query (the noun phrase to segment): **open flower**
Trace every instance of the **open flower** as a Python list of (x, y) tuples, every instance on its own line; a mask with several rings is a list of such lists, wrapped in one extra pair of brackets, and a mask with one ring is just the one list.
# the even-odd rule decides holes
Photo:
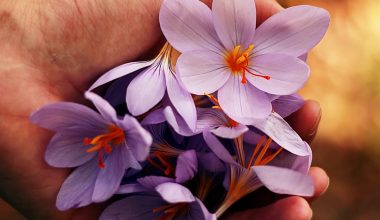
[(155, 187), (155, 191), (140, 195), (133, 195), (112, 204), (104, 210), (99, 220), (129, 219), (127, 220), (156, 219), (203, 220), (216, 220), (215, 214), (211, 214), (199, 199), (192, 195), (192, 193), (186, 188), (180, 184), (168, 182), (169, 183), (163, 183)]
[(40, 126), (56, 132), (47, 147), (45, 157), (48, 164), (55, 167), (77, 167), (64, 182), (57, 196), (57, 207), (61, 210), (66, 210), (73, 207), (79, 207), (87, 205), (93, 202), (101, 202), (111, 197), (117, 190), (126, 169), (128, 168), (141, 169), (139, 161), (144, 161), (148, 155), (152, 141), (151, 135), (144, 129), (140, 125), (136, 119), (130, 116), (126, 115), (121, 119), (118, 118), (114, 109), (104, 100), (100, 97), (87, 91), (86, 96), (96, 107), (100, 114), (85, 106), (68, 102), (63, 102), (46, 105), (32, 114), (31, 121)]
[(218, 90), (218, 99), (223, 110), (234, 120), (243, 123), (254, 119), (267, 117), (272, 109), (268, 94), (281, 95), (289, 95), (294, 93), (304, 85), (309, 75), (309, 67), (298, 57), (305, 54), (320, 41), (327, 29), (329, 22), (329, 15), (324, 9), (308, 6), (297, 6), (286, 9), (272, 16), (256, 29), (256, 11), (254, 1), (250, 0), (213, 0), (212, 11), (199, 0), (165, 0), (160, 10), (160, 25), (165, 36), (171, 45), (183, 54), (178, 59), (176, 70), (184, 85), (189, 92), (200, 95), (213, 93)]
[[(126, 94), (126, 102), (129, 112), (135, 116), (141, 115), (147, 112), (159, 103), (163, 98), (166, 93), (170, 102), (185, 121), (190, 129), (195, 129), (196, 116), (195, 105), (190, 93), (185, 90), (171, 66), (173, 49), (167, 42), (157, 56), (157, 57), (150, 61), (134, 62), (124, 64), (113, 69), (103, 75), (91, 86), (89, 90), (92, 90), (111, 81), (116, 80), (110, 89), (112, 89), (112, 96), (108, 95), (109, 99), (115, 99), (111, 96), (119, 97), (118, 93), (125, 88), (125, 83), (129, 83)], [(129, 82), (124, 77), (133, 73), (138, 75)]]

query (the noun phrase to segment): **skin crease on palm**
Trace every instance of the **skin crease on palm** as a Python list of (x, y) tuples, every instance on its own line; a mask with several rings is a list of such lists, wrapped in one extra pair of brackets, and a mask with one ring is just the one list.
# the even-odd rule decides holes
[[(69, 0), (65, 1), (41, 0), (26, 1), (18, 0), (2, 0), (0, 4), (0, 149), (0, 196), (17, 209), (29, 219), (96, 219), (105, 205), (100, 204), (65, 212), (59, 212), (55, 207), (55, 199), (60, 186), (71, 170), (49, 167), (44, 161), (44, 151), (52, 133), (29, 123), (29, 114), (47, 103), (59, 101), (71, 101), (84, 103), (83, 93), (100, 74), (117, 65), (144, 57), (164, 41), (159, 28), (158, 16), (161, 0), (119, 0), (101, 1), (85, 0), (81, 1)], [(328, 177), (321, 168), (313, 168), (309, 171), (315, 182), (315, 197), (306, 199), (294, 196), (280, 200), (273, 204), (263, 208), (230, 214), (230, 218), (250, 219), (256, 217), (260, 219), (309, 219), (312, 212), (308, 203), (323, 193), (328, 186)], [(304, 139), (311, 141), (315, 133), (321, 115), (318, 103), (308, 100), (304, 107), (289, 118), (289, 122)], [(282, 8), (273, 0), (256, 0), (259, 19), (261, 22)], [(209, 6), (211, 1), (206, 2)]]

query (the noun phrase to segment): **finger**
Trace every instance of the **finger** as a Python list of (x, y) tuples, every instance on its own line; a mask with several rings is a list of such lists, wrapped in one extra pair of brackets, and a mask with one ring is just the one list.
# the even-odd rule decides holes
[(296, 112), (289, 116), (287, 119), (288, 122), (296, 132), (300, 135), (302, 139), (309, 143), (313, 140), (317, 132), (322, 113), (320, 106), (318, 102), (313, 100), (306, 100), (304, 106)]
[(257, 21), (257, 25), (259, 25), (271, 16), (276, 13), (283, 9), (281, 5), (275, 0), (256, 0), (256, 5)]
[(243, 211), (229, 215), (226, 219), (234, 219), (247, 220), (254, 219), (269, 220), (273, 219), (280, 220), (306, 220), (311, 219), (312, 215), (312, 211), (307, 201), (303, 198), (296, 196), (292, 196), (280, 200), (270, 205), (260, 208)]
[(309, 171), (309, 176), (313, 179), (314, 189), (314, 195), (310, 198), (306, 199), (310, 202), (314, 201), (316, 199), (322, 195), (327, 191), (329, 184), (329, 178), (324, 170), (318, 167), (311, 167)]

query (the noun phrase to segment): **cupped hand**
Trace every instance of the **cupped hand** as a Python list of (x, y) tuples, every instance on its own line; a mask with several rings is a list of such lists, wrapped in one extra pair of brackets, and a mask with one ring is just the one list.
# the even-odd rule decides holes
[[(149, 51), (161, 44), (164, 40), (159, 28), (158, 17), (161, 0), (146, 0), (78, 1), (74, 0), (64, 1), (16, 1), (6, 0), (0, 2), (0, 137), (0, 196), (30, 219), (96, 219), (102, 209), (102, 204), (60, 213), (55, 206), (55, 199), (60, 186), (71, 170), (49, 167), (44, 161), (44, 151), (52, 133), (31, 124), (29, 120), (30, 113), (47, 103), (58, 101), (67, 101), (84, 102), (83, 93), (99, 75), (114, 66), (149, 55)], [(310, 208), (305, 199), (298, 197), (289, 197), (264, 208), (239, 213), (235, 216), (244, 216), (248, 219), (263, 216), (278, 216), (273, 213), (280, 213), (288, 219), (296, 219), (297, 213), (310, 213)], [(306, 102), (305, 106), (290, 119), (291, 123), (301, 136), (310, 140), (315, 133), (320, 116), (319, 106), (313, 102)], [(259, 19), (261, 22), (281, 8), (275, 1), (256, 0)], [(326, 188), (329, 181), (326, 175), (320, 168), (312, 168), (309, 173), (314, 178), (317, 198)]]

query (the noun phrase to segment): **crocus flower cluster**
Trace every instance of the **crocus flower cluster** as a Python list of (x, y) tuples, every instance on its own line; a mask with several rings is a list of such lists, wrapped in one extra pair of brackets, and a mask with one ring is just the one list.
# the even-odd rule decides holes
[(324, 9), (308, 6), (297, 6), (282, 10), (257, 27), (255, 4), (253, 0), (214, 0), (211, 9), (199, 0), (163, 0), (159, 21), (167, 41), (157, 56), (149, 61), (127, 63), (117, 67), (104, 74), (85, 92), (85, 96), (92, 104), (94, 108), (70, 102), (53, 103), (42, 107), (31, 115), (32, 122), (55, 133), (48, 144), (45, 154), (46, 162), (53, 167), (74, 168), (62, 185), (57, 197), (56, 205), (61, 211), (105, 201), (114, 196), (114, 202), (107, 207), (100, 216), (100, 220), (125, 219), (204, 219), (210, 220), (219, 218), (234, 204), (243, 197), (262, 187), (279, 194), (313, 196), (313, 184), (307, 173), (311, 165), (312, 155), (310, 148), (287, 123), (284, 119), (303, 105), (303, 99), (296, 93), (308, 79), (310, 70), (303, 57), (323, 38), (329, 23), (329, 15)]

